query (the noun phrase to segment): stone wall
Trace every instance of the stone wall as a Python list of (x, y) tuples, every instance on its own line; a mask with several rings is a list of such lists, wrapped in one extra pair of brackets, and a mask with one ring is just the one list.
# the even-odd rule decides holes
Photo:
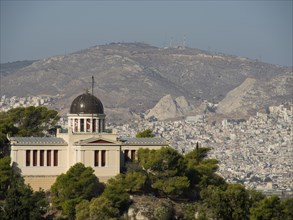
[(38, 191), (41, 188), (45, 190), (49, 190), (53, 184), (56, 180), (57, 176), (24, 176), (25, 183), (30, 185), (34, 191)]

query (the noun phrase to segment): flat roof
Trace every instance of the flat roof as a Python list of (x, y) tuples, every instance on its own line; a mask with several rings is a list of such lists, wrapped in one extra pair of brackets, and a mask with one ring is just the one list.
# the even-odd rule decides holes
[(67, 145), (66, 141), (62, 138), (52, 137), (9, 137), (10, 140), (13, 145), (54, 145)]

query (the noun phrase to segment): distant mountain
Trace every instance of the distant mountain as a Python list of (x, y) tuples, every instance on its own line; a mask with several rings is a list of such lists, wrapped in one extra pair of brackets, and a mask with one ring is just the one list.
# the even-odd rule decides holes
[(31, 60), (24, 60), (26, 61), (21, 61), (11, 62), (0, 64), (0, 72), (2, 75), (3, 76), (8, 75), (10, 73), (16, 72), (18, 70), (25, 67), (30, 65), (34, 62), (35, 62), (34, 60), (30, 61)]
[[(222, 54), (215, 54), (192, 48), (159, 48), (141, 43), (112, 43), (107, 45), (96, 46), (64, 56), (57, 56), (33, 62), (20, 68), (10, 67), (9, 74), (3, 74), (2, 81), (2, 93), (11, 96), (37, 95), (42, 94), (54, 95), (60, 94), (60, 98), (56, 105), (64, 113), (68, 111), (71, 101), (85, 90), (91, 88), (91, 75), (95, 77), (94, 93), (99, 97), (109, 112), (115, 112), (115, 118), (119, 118), (119, 112), (123, 112), (120, 118), (128, 119), (134, 113), (140, 113), (152, 108), (164, 96), (169, 94), (173, 97), (184, 96), (189, 103), (196, 108), (205, 100), (214, 103), (220, 103), (220, 112), (224, 114), (230, 114), (229, 103), (237, 103), (237, 107), (232, 111), (236, 113), (245, 106), (245, 111), (240, 114), (250, 114), (269, 105), (282, 103), (291, 100), (293, 95), (292, 88), (293, 83), (292, 74), (292, 68), (277, 66), (246, 58)], [(235, 87), (239, 89), (238, 93), (234, 91)]]

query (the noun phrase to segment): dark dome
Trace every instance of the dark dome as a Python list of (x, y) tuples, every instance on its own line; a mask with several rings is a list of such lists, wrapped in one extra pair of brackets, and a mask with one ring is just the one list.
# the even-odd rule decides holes
[(104, 111), (102, 103), (98, 98), (87, 92), (86, 93), (79, 96), (75, 98), (71, 105), (70, 110), (70, 114), (104, 114)]

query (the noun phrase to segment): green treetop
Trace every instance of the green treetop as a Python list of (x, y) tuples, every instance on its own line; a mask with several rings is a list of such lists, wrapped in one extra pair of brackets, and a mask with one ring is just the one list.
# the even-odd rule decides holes
[(0, 158), (0, 219), (31, 219), (33, 220), (38, 219), (42, 219), (42, 217), (46, 212), (48, 208), (48, 201), (45, 196), (45, 192), (41, 190), (33, 192), (30, 186), (26, 185), (23, 178), (16, 171), (10, 164), (10, 157)]
[(148, 138), (155, 137), (155, 136), (152, 131), (153, 130), (147, 129), (142, 131), (141, 131), (136, 134), (136, 137), (139, 138)]
[(97, 177), (95, 176), (94, 171), (91, 167), (86, 167), (81, 163), (77, 163), (68, 170), (66, 174), (62, 174), (56, 178), (56, 182), (52, 185), (51, 190), (53, 194), (52, 198), (53, 204), (57, 208), (62, 210), (65, 215), (70, 219), (73, 219), (75, 215), (75, 206), (83, 200), (85, 199), (88, 200), (99, 195), (103, 189), (103, 186), (99, 182)]
[(7, 156), (9, 153), (9, 144), (7, 138), (7, 134), (13, 136), (43, 136), (55, 129), (56, 124), (60, 118), (57, 111), (49, 109), (45, 107), (37, 107), (32, 106), (24, 108), (25, 107), (13, 108), (6, 112), (0, 112), (0, 157)]

